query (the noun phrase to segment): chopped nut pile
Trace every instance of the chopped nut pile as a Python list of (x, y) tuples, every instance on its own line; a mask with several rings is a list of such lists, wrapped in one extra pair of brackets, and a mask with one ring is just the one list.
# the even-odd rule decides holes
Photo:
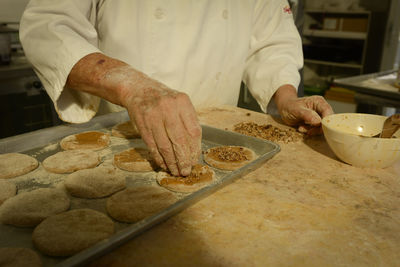
[(281, 142), (285, 143), (296, 142), (303, 139), (304, 135), (292, 129), (285, 130), (274, 126), (270, 124), (262, 125), (257, 124), (252, 122), (242, 122), (234, 125), (234, 131), (243, 134), (268, 140), (275, 142)]

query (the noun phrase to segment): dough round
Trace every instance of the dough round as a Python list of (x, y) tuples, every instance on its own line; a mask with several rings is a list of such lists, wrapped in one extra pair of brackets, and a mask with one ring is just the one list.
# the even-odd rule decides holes
[(207, 150), (204, 155), (204, 161), (211, 166), (219, 169), (226, 170), (235, 170), (247, 164), (252, 161), (256, 158), (256, 154), (252, 150), (245, 147), (239, 146), (217, 146), (219, 147), (214, 147)]
[(192, 171), (190, 175), (186, 177), (177, 177), (165, 172), (159, 172), (157, 175), (157, 180), (158, 184), (172, 191), (177, 192), (187, 193), (196, 191), (212, 183), (216, 180), (215, 172), (210, 168), (205, 165), (197, 164), (193, 166)]
[(96, 152), (89, 150), (69, 150), (67, 151), (59, 152), (47, 158), (43, 162), (43, 166), (47, 171), (55, 173), (71, 173), (78, 170), (92, 168), (96, 166), (101, 162), (99, 156)]
[(15, 196), (17, 189), (16, 185), (12, 182), (5, 180), (0, 180), (0, 205), (6, 200), (11, 197)]
[(73, 196), (83, 198), (99, 198), (107, 196), (125, 188), (126, 186), (126, 181), (125, 177), (122, 172), (112, 166), (108, 167), (101, 166), (96, 168), (80, 170), (68, 175), (65, 180), (64, 184), (69, 193)]
[(154, 164), (151, 158), (148, 150), (143, 148), (132, 148), (119, 153), (114, 155), (114, 165), (123, 170), (135, 172), (152, 171), (154, 170), (153, 166)]
[(103, 213), (89, 209), (77, 209), (61, 213), (47, 218), (34, 229), (32, 237), (32, 240), (36, 248), (37, 248), (46, 255), (55, 256), (69, 256), (79, 252), (111, 236), (114, 232), (114, 222)]
[(70, 205), (70, 200), (67, 195), (63, 190), (52, 188), (42, 188), (27, 192), (21, 193), (5, 201), (0, 208), (0, 221), (3, 223), (23, 227), (28, 227), (35, 226), (49, 216), (60, 213), (69, 209)]
[(112, 129), (112, 135), (118, 137), (127, 138), (125, 139), (139, 138), (141, 137), (139, 132), (135, 124), (130, 121), (129, 121), (115, 125)]
[(86, 149), (91, 149), (95, 150), (104, 148), (108, 146), (110, 142), (110, 138), (108, 134), (102, 132), (94, 131), (90, 131), (71, 135), (66, 137), (61, 140), (60, 143), (61, 148), (65, 150)]
[(34, 158), (30, 156), (24, 154), (18, 153), (7, 153), (0, 155), (0, 178), (11, 178), (28, 173), (37, 168), (38, 166), (38, 161)]
[(11, 247), (3, 247), (5, 248), (0, 248), (0, 266), (5, 267), (18, 267), (23, 266), (38, 267), (42, 266), (42, 262), (40, 257), (36, 252), (31, 249), (27, 248)]
[(155, 214), (171, 205), (177, 201), (177, 197), (169, 191), (159, 187), (151, 186), (138, 186), (128, 188), (111, 196), (107, 201), (107, 211), (110, 216), (119, 221), (123, 222), (134, 223)]

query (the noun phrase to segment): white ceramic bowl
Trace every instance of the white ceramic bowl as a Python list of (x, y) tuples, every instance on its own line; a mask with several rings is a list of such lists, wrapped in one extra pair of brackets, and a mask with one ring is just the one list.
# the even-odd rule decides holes
[(330, 147), (339, 159), (354, 166), (362, 167), (381, 168), (388, 167), (400, 159), (400, 130), (395, 133), (396, 138), (386, 139), (388, 138), (375, 138), (371, 137), (381, 132), (384, 121), (388, 117), (376, 115), (355, 113), (342, 113), (340, 114), (335, 114), (325, 117), (322, 121), (322, 126), (325, 138)]

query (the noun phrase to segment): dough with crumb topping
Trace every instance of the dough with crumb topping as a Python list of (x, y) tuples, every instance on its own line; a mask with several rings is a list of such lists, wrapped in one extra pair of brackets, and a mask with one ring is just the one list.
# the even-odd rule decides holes
[(211, 166), (219, 169), (226, 170), (235, 170), (247, 164), (256, 159), (256, 154), (250, 149), (245, 147), (239, 146), (217, 146), (219, 147), (214, 147), (207, 150), (204, 154), (204, 161)]
[(181, 177), (173, 176), (171, 174), (164, 172), (159, 172), (157, 175), (157, 180), (158, 184), (172, 191), (177, 192), (188, 193), (196, 191), (216, 181), (216, 177), (215, 173), (211, 168), (206, 165), (197, 164), (193, 166), (193, 167), (191, 172), (189, 176), (185, 177)]

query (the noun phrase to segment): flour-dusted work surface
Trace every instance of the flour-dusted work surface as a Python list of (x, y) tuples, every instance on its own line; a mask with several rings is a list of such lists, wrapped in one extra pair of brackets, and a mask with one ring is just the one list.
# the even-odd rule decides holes
[[(40, 163), (38, 168), (29, 173), (8, 179), (18, 188), (17, 196), (12, 196), (0, 206), (0, 231), (4, 238), (0, 238), (0, 247), (24, 247), (31, 248), (40, 253), (44, 266), (72, 266), (83, 265), (129, 240), (158, 223), (163, 221), (262, 165), (280, 151), (279, 145), (271, 142), (203, 125), (202, 150), (231, 145), (252, 151), (252, 158), (246, 158), (245, 164), (232, 171), (226, 171), (204, 166), (185, 183), (196, 185), (202, 179), (203, 167), (207, 167), (212, 174), (212, 180), (206, 184), (187, 191), (164, 189), (162, 181), (156, 181), (159, 169), (151, 169), (146, 172), (142, 169), (135, 169), (126, 170), (118, 165), (119, 169), (114, 168), (116, 156), (134, 146), (137, 152), (145, 146), (140, 138), (131, 139), (109, 136), (110, 128), (128, 115), (125, 111), (97, 117), (88, 123), (77, 125), (59, 126), (0, 140), (0, 150), (3, 156), (9, 156), (3, 152), (22, 151)], [(61, 151), (60, 142), (66, 135), (75, 134), (74, 143), (82, 145), (96, 143), (98, 134), (87, 130), (101, 130), (100, 136), (107, 136), (107, 147), (97, 150), (71, 150)], [(62, 210), (55, 209), (54, 214), (48, 214), (48, 203), (53, 204), (54, 197), (44, 198), (40, 192), (49, 191), (48, 187), (59, 188), (54, 190), (61, 192), (66, 188), (69, 194), (65, 194), (66, 205), (62, 205)], [(39, 213), (44, 215), (27, 224), (15, 224), (6, 218), (14, 216), (16, 212), (5, 212), (13, 209), (23, 216)], [(126, 162), (147, 159), (138, 155), (125, 157)], [(86, 164), (90, 155), (95, 161), (94, 166)], [(233, 158), (242, 154), (231, 152), (225, 155)], [(172, 197), (170, 201), (165, 201), (166, 192)], [(107, 215), (115, 219), (110, 229), (110, 219)], [(140, 195), (140, 204), (136, 199), (139, 192), (144, 193)], [(13, 226), (32, 226), (30, 229)], [(24, 196), (23, 201), (13, 201)], [(112, 178), (122, 180), (113, 183)], [(56, 157), (52, 164), (47, 161)], [(159, 195), (158, 201), (154, 193)], [(48, 229), (54, 231), (50, 235)], [(199, 163), (204, 163), (202, 158)], [(83, 168), (77, 167), (83, 164)], [(70, 209), (70, 211), (58, 213)], [(174, 184), (176, 181), (167, 183)]]
[[(139, 236), (92, 263), (91, 266), (274, 266), (398, 266), (400, 259), (400, 162), (386, 169), (364, 169), (353, 167), (337, 159), (329, 148), (323, 136), (286, 143), (280, 142), (281, 152), (261, 167), (182, 212)], [(235, 124), (242, 122), (254, 122), (258, 124), (271, 124), (282, 129), (288, 129), (283, 124), (267, 115), (233, 107), (221, 107), (199, 110), (200, 123), (219, 128), (232, 130)]]

